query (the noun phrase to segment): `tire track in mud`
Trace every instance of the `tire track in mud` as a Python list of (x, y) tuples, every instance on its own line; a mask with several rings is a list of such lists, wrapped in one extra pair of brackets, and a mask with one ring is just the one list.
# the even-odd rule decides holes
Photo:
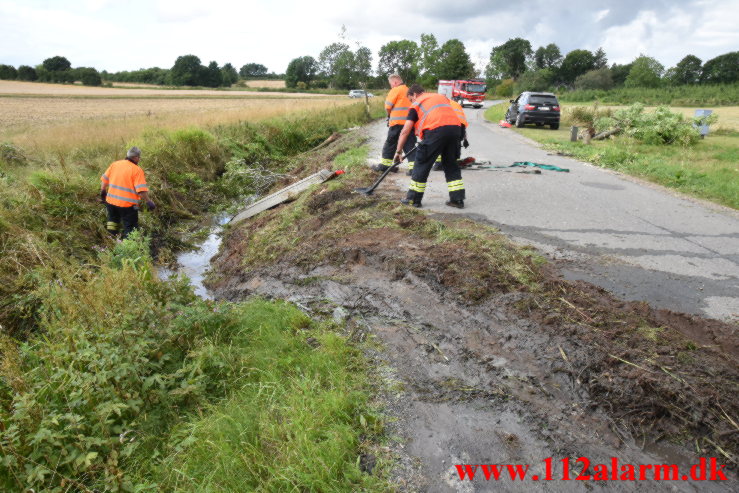
[[(543, 459), (586, 456), (594, 463), (610, 464), (611, 457), (617, 457), (621, 463), (646, 464), (678, 463), (684, 469), (696, 458), (682, 449), (661, 445), (660, 453), (649, 452), (594, 402), (567, 361), (567, 354), (588, 349), (564, 335), (555, 336), (540, 330), (538, 323), (516, 316), (512, 307), (522, 296), (517, 293), (498, 295), (477, 306), (468, 306), (449, 294), (441, 294), (426, 281), (409, 272), (399, 279), (378, 259), (361, 253), (349, 266), (321, 266), (308, 272), (288, 266), (254, 272), (221, 284), (217, 290), (219, 297), (235, 300), (254, 295), (287, 299), (318, 313), (330, 314), (337, 305), (348, 313), (347, 325), (354, 337), (375, 336), (384, 348), (371, 354), (390, 391), (384, 397), (388, 410), (388, 432), (402, 439), (391, 448), (399, 463), (394, 480), (402, 491), (581, 491), (604, 488), (616, 491), (633, 491), (644, 483), (554, 481), (548, 482), (512, 482), (460, 481), (454, 464), (531, 464), (529, 475), (544, 475)], [(656, 491), (726, 491), (720, 484), (650, 481), (647, 487)], [(571, 469), (572, 478), (580, 471)]]

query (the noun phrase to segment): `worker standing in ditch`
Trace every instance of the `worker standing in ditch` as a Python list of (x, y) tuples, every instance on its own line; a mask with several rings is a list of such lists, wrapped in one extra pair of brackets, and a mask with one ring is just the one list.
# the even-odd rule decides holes
[(441, 155), (443, 168), (448, 187), (449, 199), (446, 205), (458, 208), (464, 208), (465, 190), (457, 160), (462, 133), (461, 121), (447, 99), (443, 94), (425, 92), (422, 86), (414, 83), (408, 90), (408, 97), (412, 104), (406, 122), (401, 131), (397, 144), (394, 162), (400, 162), (405, 144), (413, 131), (421, 141), (416, 151), (416, 163), (412, 173), (411, 182), (407, 197), (400, 202), (420, 208), (429, 174), (437, 156)]
[[(407, 97), (408, 87), (404, 84), (402, 79), (399, 75), (394, 73), (387, 78), (391, 88), (385, 100), (385, 107), (388, 117), (388, 127), (387, 137), (382, 150), (382, 163), (374, 166), (373, 165), (372, 169), (379, 172), (383, 172), (393, 165), (394, 152), (397, 146), (398, 139), (401, 131), (406, 121), (411, 104)], [(410, 152), (416, 143), (415, 134), (412, 138), (408, 138), (403, 148), (406, 153)], [(413, 168), (415, 159), (414, 154), (408, 157), (409, 174)], [(393, 171), (397, 171), (396, 167)]]
[(139, 148), (134, 146), (127, 151), (126, 159), (113, 162), (101, 177), (101, 184), (100, 195), (101, 201), (105, 203), (107, 210), (107, 219), (106, 230), (115, 237), (122, 230), (122, 238), (125, 239), (138, 225), (138, 217), (139, 203), (143, 200), (150, 212), (156, 208), (155, 203), (149, 199), (147, 185), (144, 172), (139, 166), (141, 152)]

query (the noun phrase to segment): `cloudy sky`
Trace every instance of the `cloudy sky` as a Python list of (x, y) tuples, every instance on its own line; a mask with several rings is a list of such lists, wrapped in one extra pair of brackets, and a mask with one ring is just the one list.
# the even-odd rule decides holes
[(346, 27), (346, 41), (355, 47), (359, 42), (376, 53), (385, 42), (406, 38), (418, 41), (421, 33), (434, 33), (440, 43), (452, 38), (461, 39), (480, 68), (487, 62), (491, 48), (513, 37), (526, 37), (535, 49), (554, 41), (564, 53), (574, 49), (604, 47), (610, 62), (627, 63), (643, 52), (671, 67), (688, 53), (705, 60), (739, 48), (739, 0), (621, 0), (617, 1), (581, 0), (522, 0), (517, 2), (490, 0), (426, 0), (414, 2), (422, 7), (412, 8), (410, 1), (294, 0), (79, 0), (0, 0), (0, 63), (35, 65), (53, 55), (66, 56), (74, 66), (90, 66), (111, 71), (128, 70), (154, 66), (171, 67), (178, 55), (195, 54), (204, 62), (232, 63), (237, 68), (248, 62), (261, 63), (276, 72), (283, 72), (291, 59), (305, 54), (317, 57), (323, 47), (338, 40), (342, 25)]

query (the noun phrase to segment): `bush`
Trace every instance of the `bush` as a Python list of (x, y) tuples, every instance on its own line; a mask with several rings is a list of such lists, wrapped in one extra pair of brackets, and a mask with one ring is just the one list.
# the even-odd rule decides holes
[(18, 76), (18, 72), (14, 67), (10, 65), (0, 64), (0, 80), (16, 80)]
[(509, 98), (513, 96), (514, 88), (514, 83), (513, 79), (504, 79), (495, 89), (495, 93), (501, 97), (505, 98)]
[(614, 84), (612, 75), (610, 69), (606, 68), (599, 69), (590, 71), (576, 78), (574, 86), (578, 90), (608, 90), (612, 88)]
[(18, 69), (18, 80), (25, 81), (34, 81), (38, 79), (38, 76), (35, 69), (29, 66), (25, 65), (21, 65)]
[(595, 124), (596, 130), (602, 131), (614, 128), (620, 128), (624, 134), (644, 143), (656, 145), (669, 145), (674, 144), (687, 146), (696, 144), (700, 139), (699, 131), (693, 126), (693, 122), (687, 120), (682, 114), (671, 112), (668, 107), (660, 106), (651, 113), (645, 112), (643, 104), (635, 104), (627, 108), (616, 111), (612, 117), (599, 118)]

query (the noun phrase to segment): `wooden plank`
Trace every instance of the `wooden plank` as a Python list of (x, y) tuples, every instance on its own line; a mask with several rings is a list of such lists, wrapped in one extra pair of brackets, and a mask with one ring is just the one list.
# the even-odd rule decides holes
[(299, 194), (315, 184), (323, 183), (334, 176), (334, 172), (329, 170), (322, 170), (286, 187), (254, 203), (247, 207), (231, 219), (230, 223), (234, 224), (251, 217), (263, 211), (290, 200), (294, 200)]

